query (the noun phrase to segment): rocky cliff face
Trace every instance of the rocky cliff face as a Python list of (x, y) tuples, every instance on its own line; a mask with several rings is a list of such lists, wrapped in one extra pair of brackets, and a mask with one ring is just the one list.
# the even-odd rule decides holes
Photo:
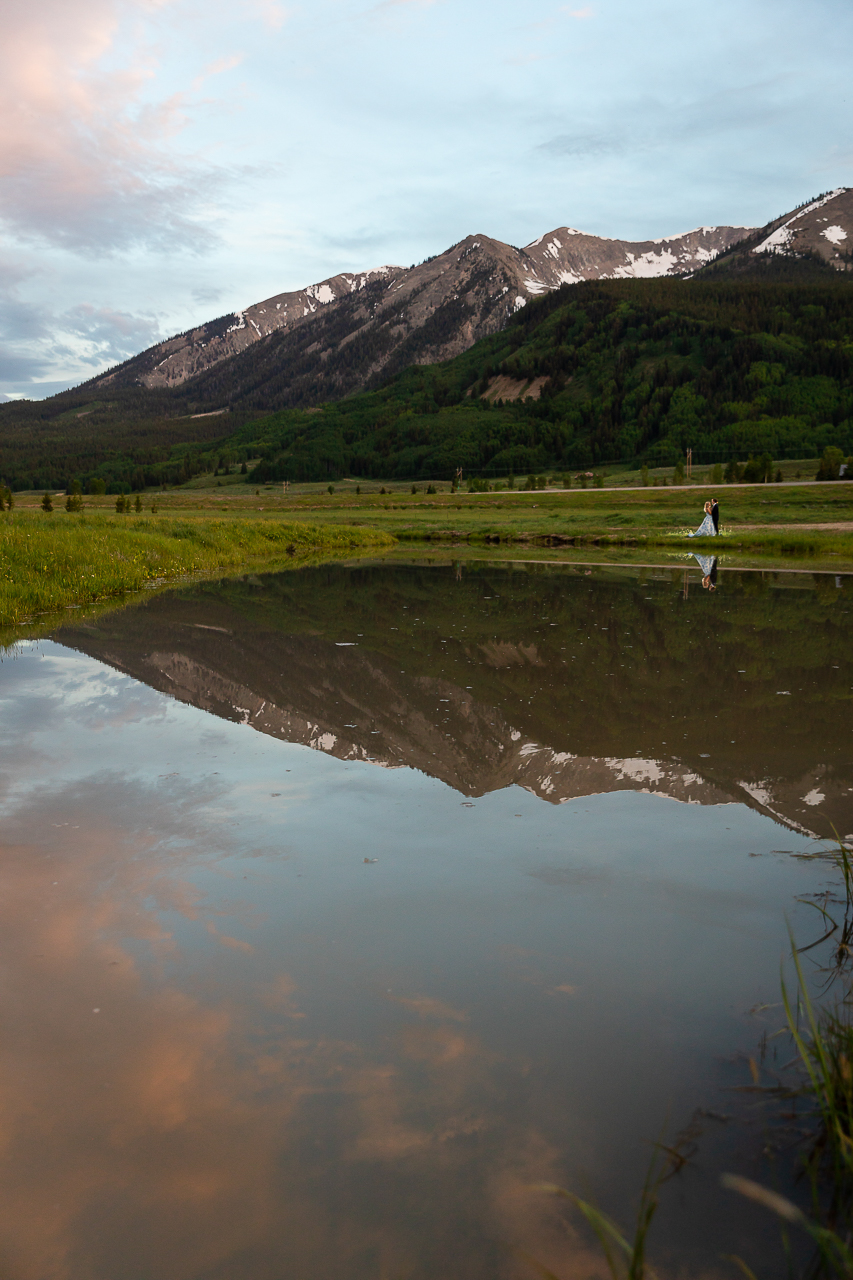
[(604, 239), (563, 226), (520, 249), (482, 235), (471, 236), (436, 257), (411, 268), (386, 266), (356, 274), (340, 274), (296, 292), (280, 294), (154, 346), (97, 381), (99, 386), (141, 384), (151, 388), (173, 388), (274, 335), (299, 335), (276, 347), (276, 359), (283, 364), (350, 346), (357, 373), (342, 390), (367, 385), (372, 377), (414, 363), (430, 363), (455, 356), (481, 338), (500, 329), (510, 315), (538, 294), (587, 279), (652, 277), (683, 274), (697, 269), (743, 237), (749, 228), (703, 227), (676, 237), (638, 243)]
[(702, 269), (702, 276), (751, 275), (777, 276), (787, 270), (812, 271), (831, 275), (832, 271), (845, 272), (853, 270), (853, 188), (838, 188), (750, 233), (711, 264)]

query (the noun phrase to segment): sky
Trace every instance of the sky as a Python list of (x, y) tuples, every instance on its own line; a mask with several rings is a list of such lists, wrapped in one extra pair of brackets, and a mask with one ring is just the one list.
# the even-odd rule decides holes
[(853, 36), (853, 7), (848, 0), (720, 0), (712, 7), (687, 0), (220, 0), (4, 0), (0, 61), (0, 398), (40, 398), (73, 386), (174, 332), (337, 273), (388, 264), (411, 265), (477, 232), (521, 246), (561, 224), (617, 238), (654, 239), (705, 224), (760, 225), (825, 190), (853, 184), (853, 118), (849, 53)]

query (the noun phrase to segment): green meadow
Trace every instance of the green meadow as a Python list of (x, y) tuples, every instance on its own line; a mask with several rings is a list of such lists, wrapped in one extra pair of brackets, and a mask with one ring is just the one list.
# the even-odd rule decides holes
[(83, 513), (40, 509), (40, 495), (16, 495), (15, 509), (0, 516), (0, 627), (18, 626), (36, 616), (107, 600), (183, 577), (236, 571), (249, 564), (300, 563), (306, 556), (345, 556), (404, 544), (412, 548), (512, 545), (520, 549), (623, 548), (632, 554), (701, 551), (818, 569), (853, 571), (853, 484), (799, 483), (717, 487), (721, 508), (721, 536), (717, 539), (689, 539), (686, 534), (699, 524), (707, 489), (663, 487), (526, 491), (451, 492), (447, 484), (431, 495), (424, 486), (343, 483), (333, 486), (306, 485), (285, 493), (281, 486), (177, 489), (145, 499), (157, 511), (117, 513), (113, 498), (86, 498)]
[(17, 511), (0, 516), (0, 627), (18, 626), (40, 615), (107, 600), (187, 576), (205, 575), (259, 563), (302, 562), (306, 557), (346, 555), (393, 544), (388, 533), (343, 525), (326, 526), (291, 520), (180, 518), (173, 516), (119, 516), (100, 512), (76, 514)]

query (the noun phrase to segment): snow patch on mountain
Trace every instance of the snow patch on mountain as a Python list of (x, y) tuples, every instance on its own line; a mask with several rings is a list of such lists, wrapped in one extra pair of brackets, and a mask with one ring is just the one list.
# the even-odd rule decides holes
[(818, 209), (845, 192), (846, 188), (841, 187), (835, 190), (803, 207), (788, 218), (758, 246), (753, 249), (753, 253), (771, 252), (776, 253), (785, 252), (792, 239), (793, 233), (790, 229), (792, 224)]
[(334, 292), (328, 284), (322, 283), (322, 284), (309, 286), (305, 289), (305, 293), (309, 296), (314, 298), (324, 306), (336, 300), (336, 296)]
[(627, 252), (628, 264), (616, 268), (612, 274), (614, 278), (656, 278), (667, 274), (679, 265), (679, 260), (671, 250), (665, 250), (659, 253), (650, 250), (636, 258), (633, 253)]

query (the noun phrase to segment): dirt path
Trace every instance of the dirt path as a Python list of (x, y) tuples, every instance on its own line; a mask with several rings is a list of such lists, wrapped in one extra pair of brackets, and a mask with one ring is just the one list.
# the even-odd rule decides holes
[(782, 524), (744, 524), (738, 523), (728, 526), (731, 532), (767, 530), (792, 532), (799, 531), (844, 531), (853, 532), (853, 520), (848, 521), (819, 523), (800, 523), (794, 521)]

